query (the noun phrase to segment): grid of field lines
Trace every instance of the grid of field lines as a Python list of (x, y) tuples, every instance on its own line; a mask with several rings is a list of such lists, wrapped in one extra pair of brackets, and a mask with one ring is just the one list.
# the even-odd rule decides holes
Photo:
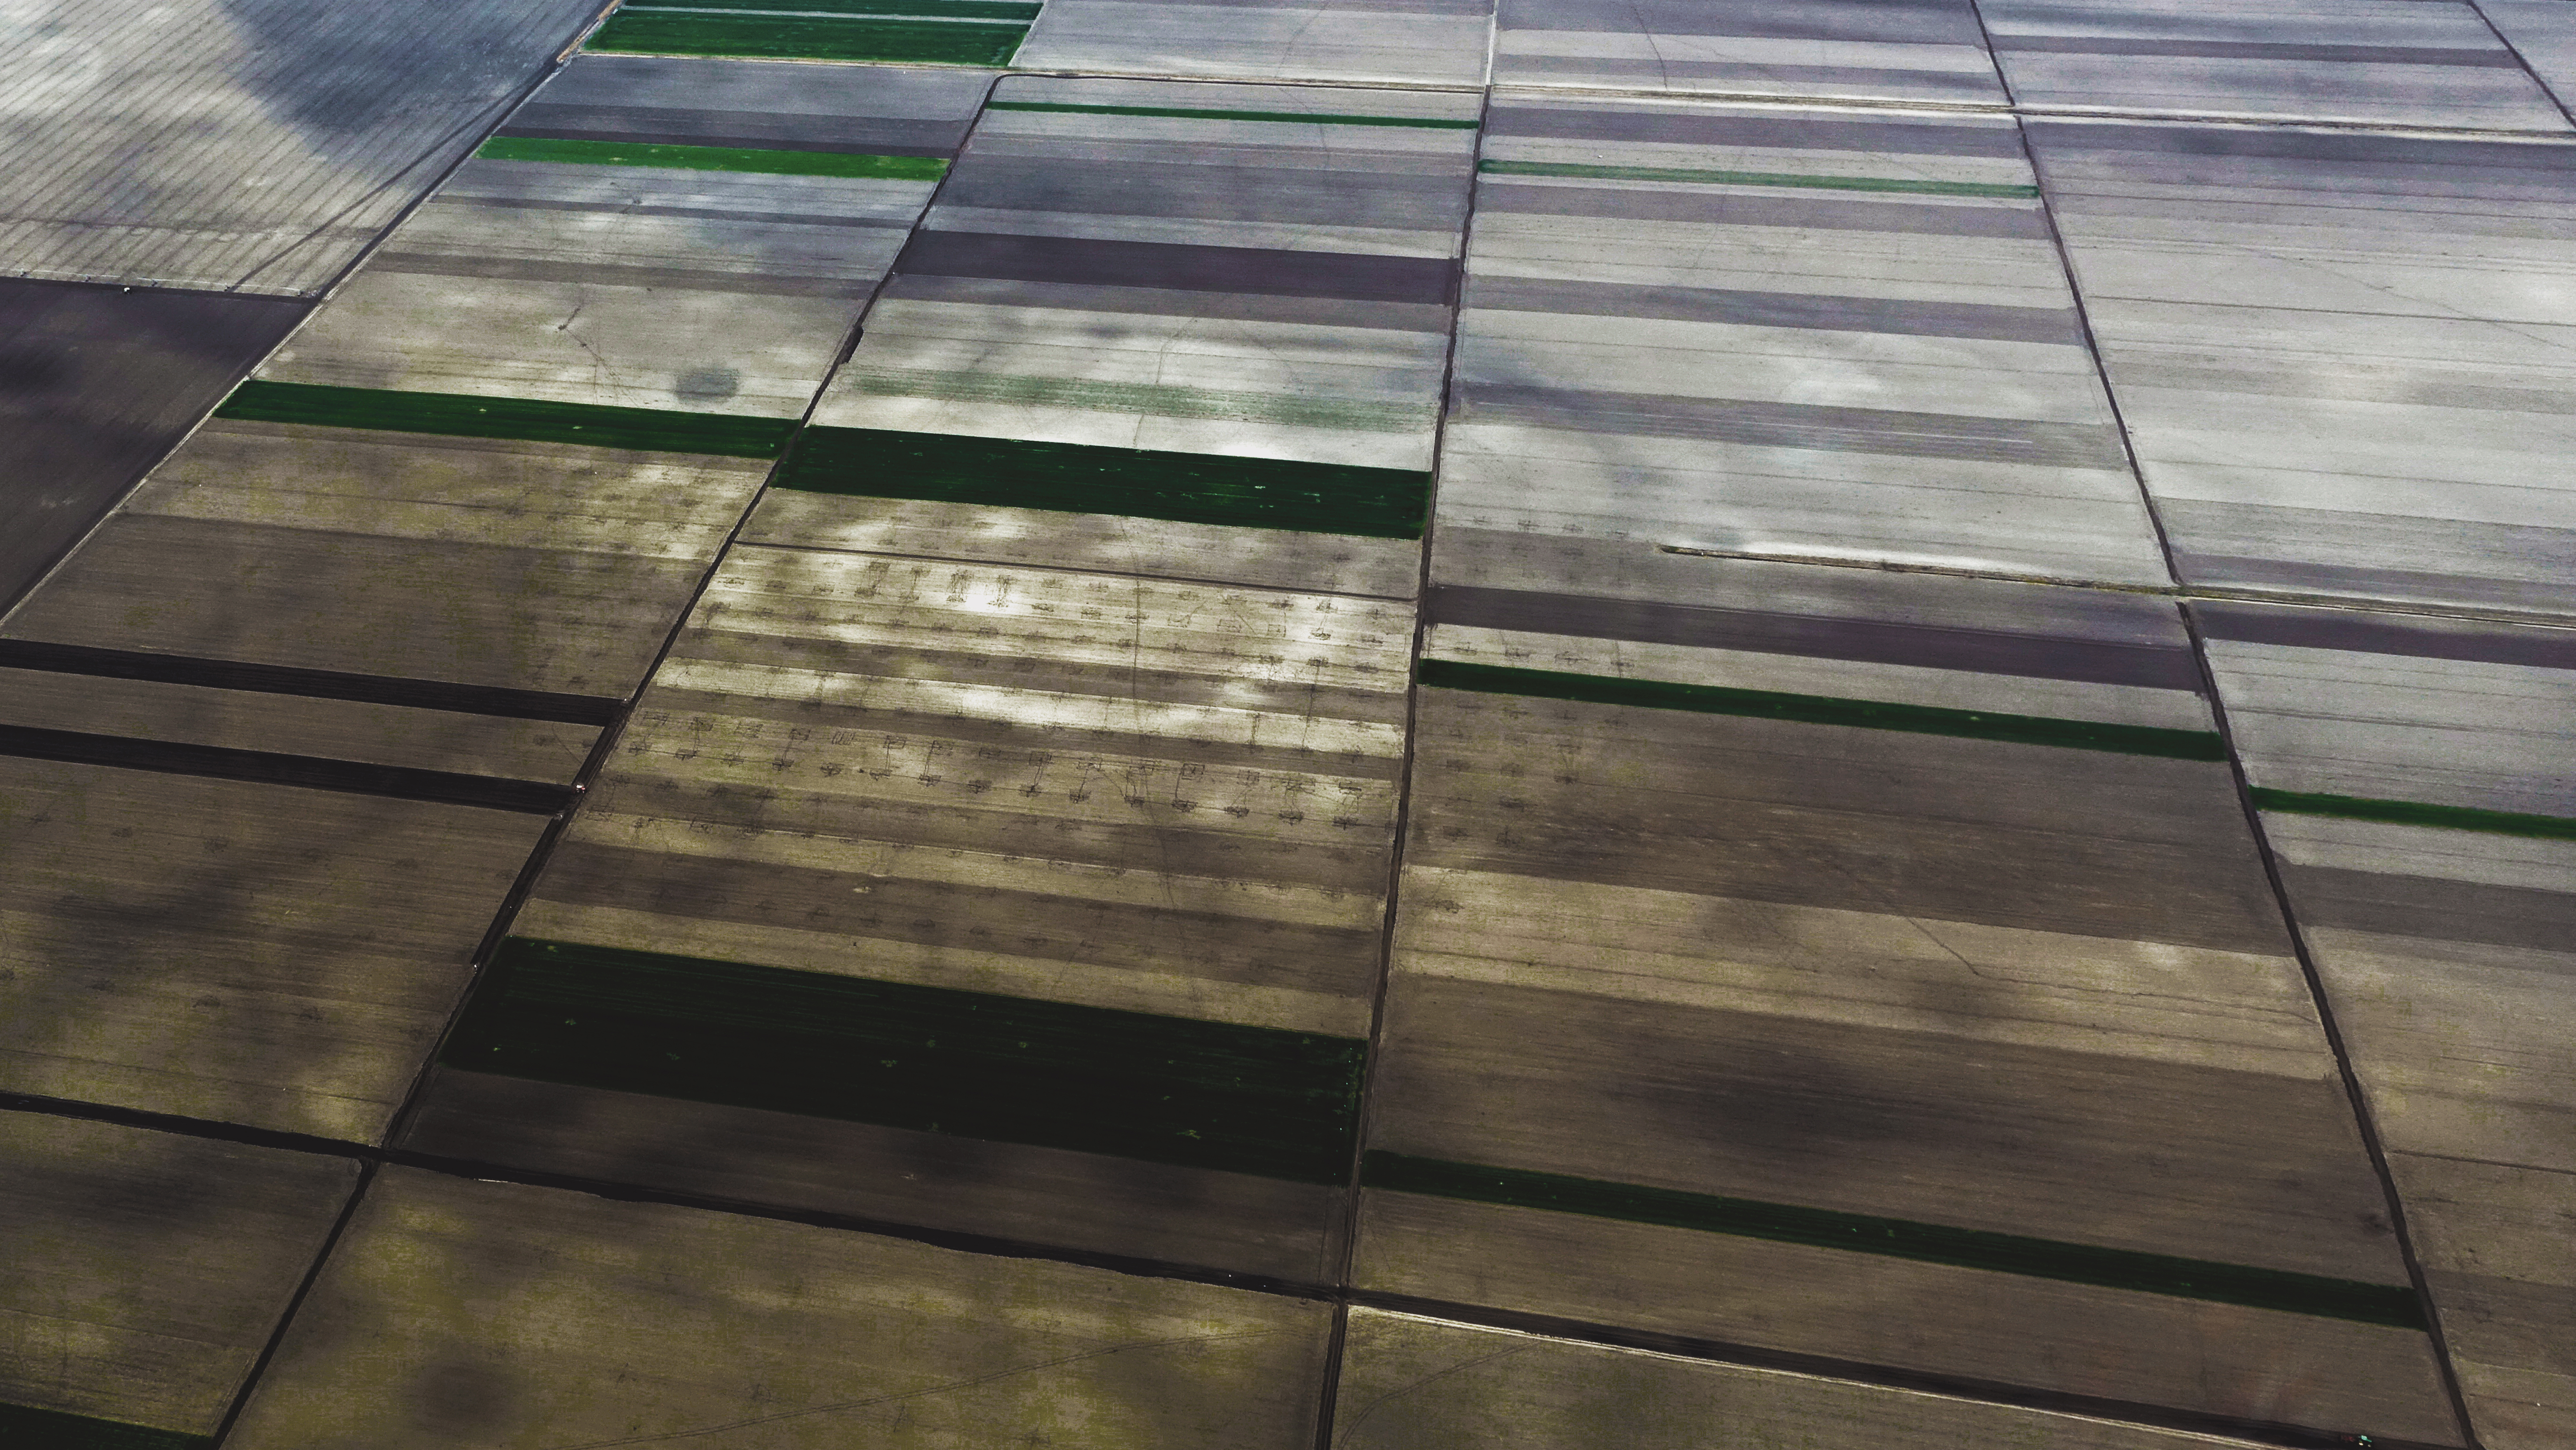
[(0, 183), (0, 482), (42, 501), (0, 559), (0, 1444), (54, 1450), (824, 1450), (2188, 1450), (2192, 1447), (2576, 1448), (2576, 222), (2576, 0), (636, 0), (409, 0), (327, 17), (302, 0), (38, 1), (0, 68), (0, 133), (27, 162)]

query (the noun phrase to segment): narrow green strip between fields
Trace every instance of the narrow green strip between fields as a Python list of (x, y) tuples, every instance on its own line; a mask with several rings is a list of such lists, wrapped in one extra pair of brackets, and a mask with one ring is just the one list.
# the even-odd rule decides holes
[(215, 1442), (209, 1437), (156, 1429), (110, 1420), (18, 1405), (0, 1404), (0, 1446), (30, 1450), (198, 1450)]
[(1833, 725), (2199, 761), (2225, 760), (2224, 743), (2216, 733), (2121, 725), (1646, 680), (1612, 678), (1424, 658), (1416, 676), (1421, 685), (1478, 692)]
[(863, 179), (937, 180), (948, 167), (941, 158), (548, 138), (501, 135), (487, 140), (474, 154), (483, 159), (612, 166), (665, 168)]
[(445, 1066), (499, 1075), (1322, 1184), (1347, 1182), (1365, 1043), (1352, 1039), (635, 951), (515, 938), (506, 941), (440, 1056)]
[(1427, 513), (1429, 474), (1408, 470), (880, 430), (813, 427), (800, 434), (775, 482), (779, 488), (810, 492), (947, 502), (1396, 539), (1420, 538)]
[(776, 458), (795, 430), (793, 421), (546, 401), (251, 381), (240, 386), (214, 413), (217, 418), (400, 432), (576, 444), (619, 449), (754, 458)]
[(620, 11), (596, 32), (584, 48), (591, 52), (781, 59), (932, 63), (990, 67), (1006, 66), (1026, 34), (1027, 25), (828, 17), (709, 15), (646, 10)]
[(1476, 130), (1480, 124), (1478, 120), (1373, 116), (1335, 113), (1303, 113), (1248, 110), (1207, 109), (996, 101), (988, 103), (986, 110), (1135, 116), (1146, 117), (1439, 129)]
[(629, 0), (620, 13), (689, 13), (707, 10), (781, 12), (793, 15), (800, 12), (820, 12), (857, 18), (884, 16), (910, 17), (931, 16), (1034, 22), (1042, 7), (1036, 0), (639, 0)]
[(2081, 1284), (2417, 1330), (2425, 1328), (2419, 1304), (2407, 1288), (1809, 1208), (1515, 1169), (1495, 1168), (1373, 1150), (1365, 1155), (1361, 1183), (1369, 1188), (1871, 1254)]
[(2328, 794), (2295, 792), (2256, 787), (2250, 793), (2257, 808), (2281, 812), (2544, 839), (2576, 840), (2576, 819), (2552, 816)]
[(1484, 160), (1479, 171), (1491, 175), (1552, 177), (1762, 186), (1992, 198), (2035, 199), (2039, 194), (2036, 185), (1954, 182), (1895, 178), (1835, 176), (1559, 163)]

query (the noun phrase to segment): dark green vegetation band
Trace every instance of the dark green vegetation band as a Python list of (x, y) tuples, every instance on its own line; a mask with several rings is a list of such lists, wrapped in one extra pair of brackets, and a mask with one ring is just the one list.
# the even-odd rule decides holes
[(1218, 120), (1472, 130), (1480, 126), (1478, 120), (1373, 116), (1333, 113), (1305, 113), (1241, 110), (1176, 108), (999, 101), (987, 103), (986, 110), (1141, 116)]
[(714, 15), (632, 11), (613, 16), (584, 47), (595, 52), (862, 61), (943, 63), (980, 66), (1006, 65), (1027, 31), (1020, 23), (986, 24), (856, 19)]
[(2036, 185), (1932, 181), (1901, 178), (1858, 177), (1556, 163), (1484, 160), (1478, 168), (1486, 174), (1850, 190), (1947, 196), (2034, 199), (2039, 195)]
[(573, 803), (576, 793), (568, 785), (183, 742), (0, 724), (0, 756), (313, 789), (550, 816)]
[(523, 1078), (1316, 1183), (1346, 1182), (1365, 1044), (1350, 1039), (616, 949), (509, 938), (440, 1055), (449, 1067)]
[(191, 1435), (49, 1410), (0, 1404), (0, 1446), (13, 1450), (194, 1450), (214, 1444), (210, 1437)]
[(2294, 792), (2256, 787), (2250, 793), (2257, 808), (2283, 812), (2546, 839), (2576, 840), (2576, 819), (2552, 816), (2326, 794)]
[(948, 167), (940, 158), (829, 152), (508, 136), (495, 136), (478, 148), (475, 156), (485, 159), (874, 179), (937, 180)]
[(622, 9), (627, 14), (706, 9), (820, 13), (858, 17), (881, 16), (930, 16), (1034, 22), (1042, 7), (1036, 0), (647, 0), (647, 4), (630, 0)]
[(2216, 733), (2077, 721), (1646, 680), (1623, 679), (1430, 659), (1421, 660), (1417, 678), (1425, 686), (1593, 703), (1795, 721), (2199, 761), (2224, 760), (2224, 743)]
[(610, 448), (752, 458), (776, 458), (796, 428), (792, 421), (596, 405), (255, 381), (243, 383), (214, 413), (217, 418), (585, 445)]
[(2406, 1288), (1815, 1209), (1520, 1170), (1470, 1165), (1373, 1150), (1365, 1155), (1361, 1182), (1378, 1189), (1829, 1248), (2047, 1279), (2419, 1330), (2425, 1327), (2418, 1301)]
[(1397, 539), (1420, 538), (1427, 513), (1429, 473), (1405, 470), (895, 431), (813, 427), (800, 434), (775, 482), (780, 488), (846, 495), (913, 499)]

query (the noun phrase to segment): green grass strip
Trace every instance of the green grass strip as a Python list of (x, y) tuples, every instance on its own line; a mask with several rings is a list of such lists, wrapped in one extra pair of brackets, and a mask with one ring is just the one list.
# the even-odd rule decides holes
[(1371, 116), (1347, 114), (1301, 113), (1243, 110), (1175, 108), (998, 101), (987, 103), (986, 110), (1113, 115), (1200, 119), (1442, 129), (1475, 130), (1481, 123), (1476, 120)]
[(1478, 169), (1487, 174), (1785, 187), (2021, 199), (2035, 199), (2040, 193), (2035, 185), (1952, 182), (1871, 177), (1852, 177), (1581, 164), (1484, 160)]
[(243, 383), (213, 414), (218, 418), (430, 434), (576, 444), (619, 449), (754, 458), (776, 458), (795, 430), (793, 421), (611, 406), (257, 381)]
[(896, 431), (815, 427), (800, 433), (774, 486), (800, 491), (949, 502), (1395, 539), (1419, 539), (1427, 516), (1429, 474), (1406, 470)]
[(2257, 808), (2288, 813), (2366, 820), (2413, 826), (2557, 840), (2576, 840), (2576, 819), (2552, 816), (2328, 794), (2293, 792), (2254, 786), (2250, 793)]
[(636, 10), (619, 12), (597, 31), (584, 49), (595, 52), (821, 60), (935, 63), (996, 67), (1008, 64), (1026, 33), (1026, 25), (798, 17), (711, 15)]
[(1425, 686), (1592, 703), (1784, 720), (2189, 760), (2225, 760), (2224, 741), (2214, 732), (2122, 725), (1647, 680), (1623, 679), (1424, 658), (1418, 668), (1418, 681)]
[(936, 180), (948, 169), (946, 160), (922, 157), (509, 136), (494, 136), (477, 149), (476, 156), (483, 159), (872, 179)]
[(824, 12), (855, 17), (888, 16), (918, 17), (933, 16), (1032, 22), (1042, 7), (1033, 0), (668, 0), (630, 0), (623, 13), (654, 12), (687, 12), (700, 9), (743, 10), (782, 12)]
[(627, 950), (511, 937), (504, 944), (439, 1058), (451, 1067), (529, 1079), (1322, 1184), (1347, 1182), (1365, 1043), (1353, 1039)]
[(1810, 1208), (1601, 1181), (1541, 1172), (1480, 1166), (1373, 1150), (1365, 1154), (1361, 1183), (1377, 1189), (1871, 1254), (2102, 1287), (2418, 1330), (2426, 1327), (2417, 1298), (2408, 1288)]
[(195, 1450), (215, 1444), (211, 1437), (186, 1434), (46, 1409), (0, 1404), (0, 1446), (26, 1450)]

